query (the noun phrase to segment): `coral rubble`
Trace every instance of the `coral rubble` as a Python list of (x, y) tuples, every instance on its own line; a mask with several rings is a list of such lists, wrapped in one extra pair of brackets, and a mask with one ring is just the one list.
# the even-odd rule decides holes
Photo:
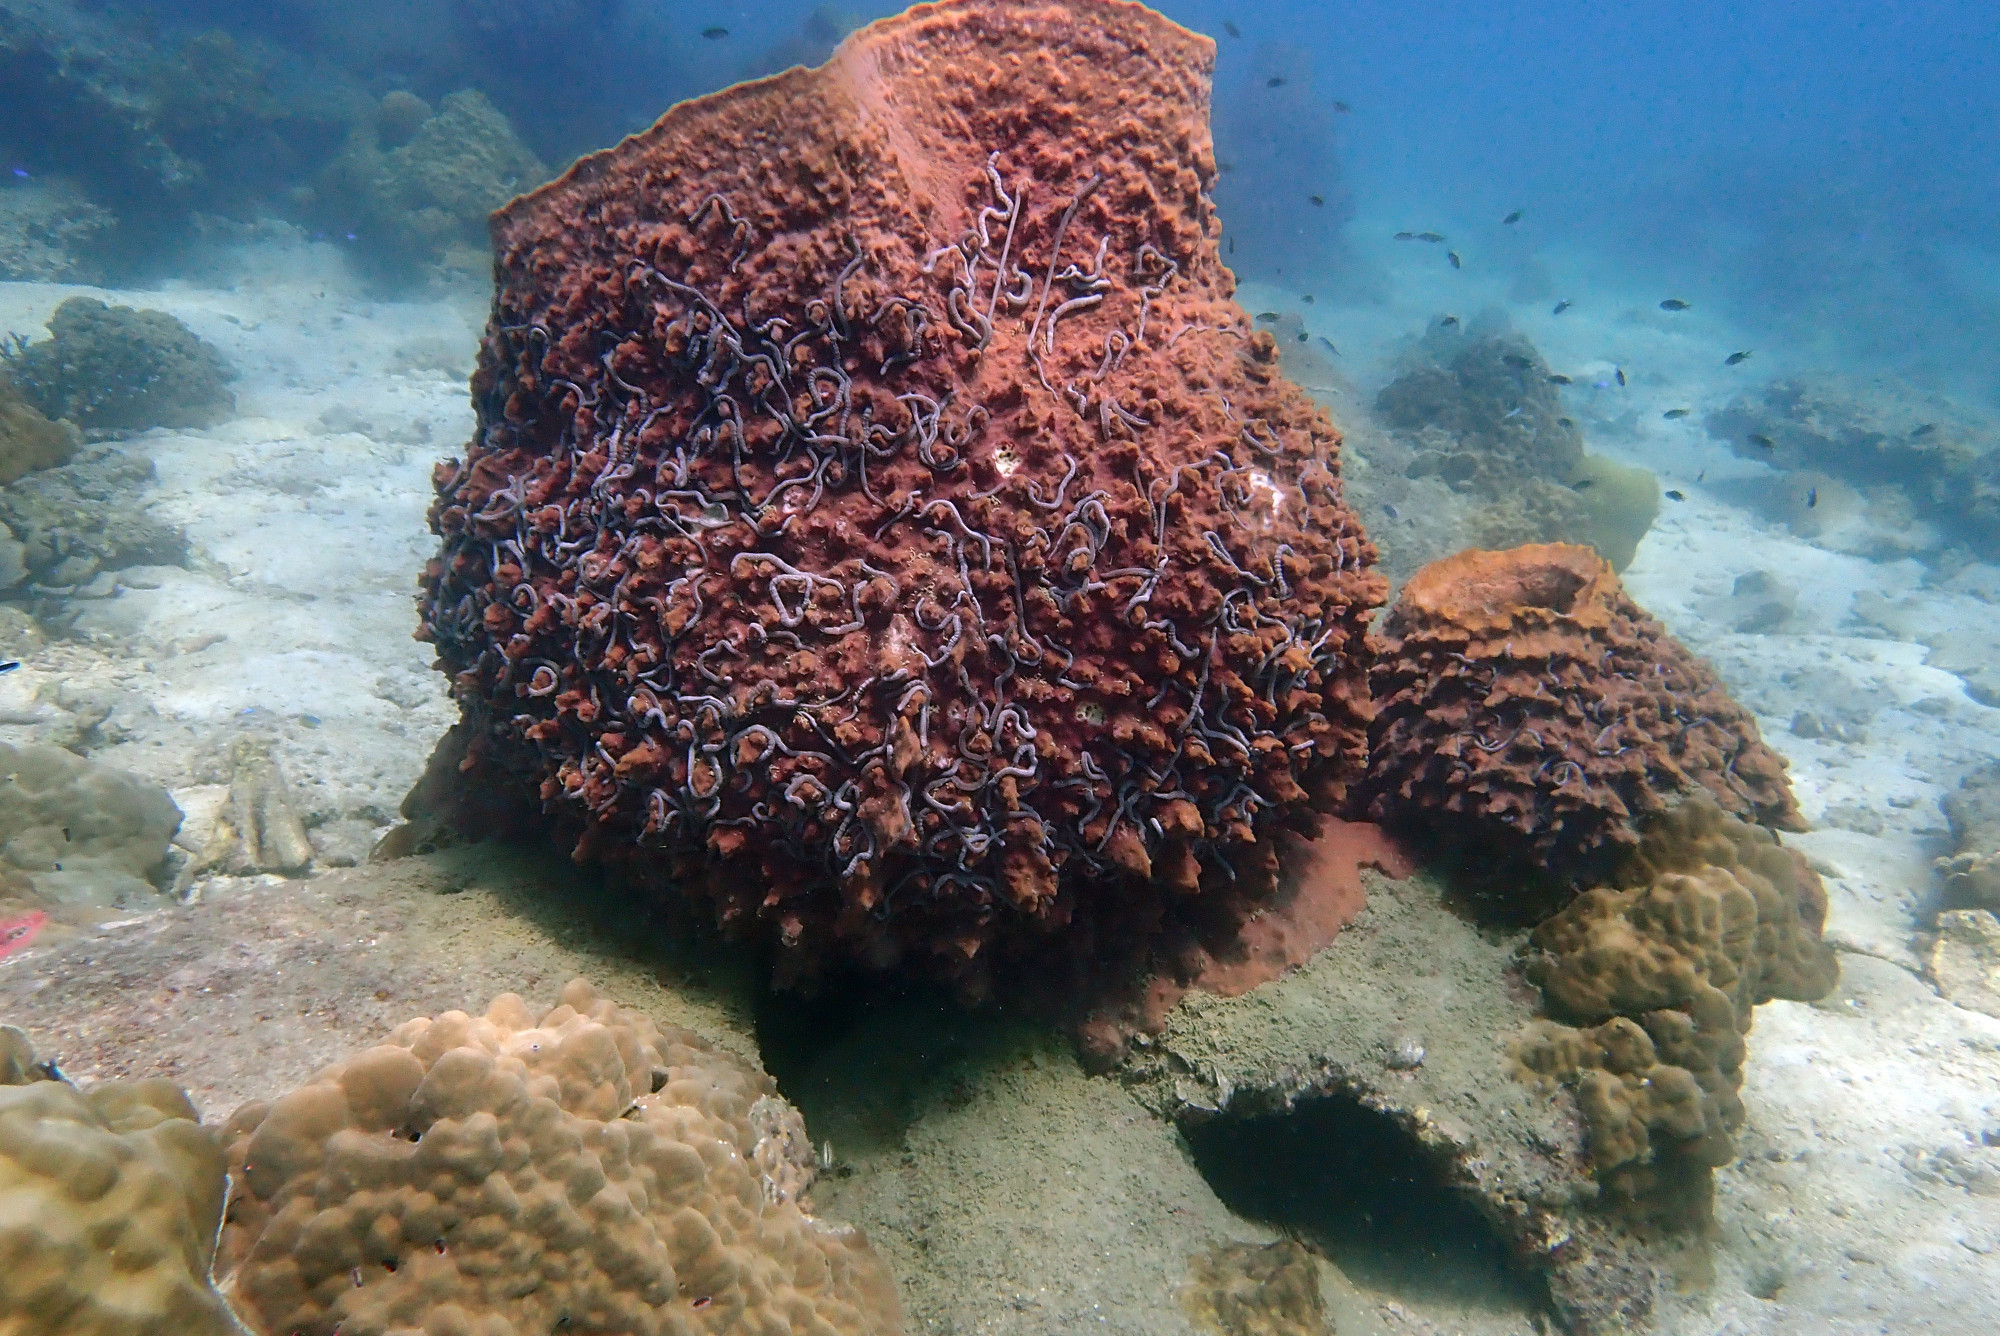
[(126, 772), (86, 760), (56, 746), (0, 744), (0, 876), (24, 886), (29, 903), (107, 908), (156, 905), (170, 843), (183, 816), (167, 792)]
[(225, 1127), (233, 1192), (223, 1226), (216, 1268), (221, 1289), (256, 1332), (355, 1330), (668, 1332), (726, 1330), (867, 1336), (901, 1329), (894, 1283), (858, 1230), (816, 1218), (798, 1204), (813, 1164), (801, 1127), (766, 1075), (686, 1031), (665, 1030), (574, 981), (557, 1007), (537, 1018), (512, 994), (497, 999), (482, 1018), (456, 1012), (412, 1022), (273, 1103), (246, 1104)]
[(474, 384), (479, 427), (464, 459), (441, 465), (421, 617), (472, 728), (468, 778), (535, 794), (580, 837), (578, 854), (610, 857), (710, 904), (720, 922), (778, 942), (782, 972), (809, 973), (829, 954), (936, 971), (976, 991), (1005, 947), (1049, 971), (1062, 959), (1148, 939), (1194, 891), (1217, 904), (1254, 904), (1277, 870), (1267, 837), (1289, 816), (1339, 803), (1365, 751), (1364, 620), (1383, 594), (1370, 546), (1342, 499), (1332, 423), (1278, 373), (1272, 337), (1251, 331), (1220, 258), (1207, 113), (1213, 44), (1138, 6), (1088, 0), (1057, 8), (957, 0), (879, 22), (849, 38), (831, 61), (687, 103), (495, 216), (497, 296)]
[(1948, 895), (1959, 904), (2000, 910), (2000, 760), (1985, 765), (1962, 779), (1957, 790), (1945, 798), (1943, 804), (1954, 839), (1955, 853), (1939, 860), (1937, 867), (1944, 879)]
[(1365, 802), (1373, 820), (1422, 828), (1436, 837), (1570, 884), (1601, 878), (1639, 839), (1641, 822), (1689, 795), (1707, 793), (1726, 811), (1779, 828), (1800, 828), (1781, 758), (1764, 745), (1752, 716), (1728, 696), (1713, 673), (1625, 596), (1608, 564), (1589, 549), (1552, 543), (1499, 552), (1469, 551), (1425, 567), (1411, 579), (1377, 631), (1371, 679), (1377, 701)]
[(1753, 1006), (1775, 999), (1814, 1001), (1831, 990), (1837, 977), (1836, 959), (1820, 938), (1826, 909), (1825, 890), (1800, 854), (1780, 847), (1769, 831), (1724, 813), (1702, 795), (1649, 822), (1644, 839), (1608, 885), (1587, 891), (1535, 930), (1527, 973), (1561, 1021), (1541, 1022), (1515, 1043), (1512, 1056), (1526, 1079), (1572, 1083), (1589, 1130), (1592, 1160), (1601, 1181), (1621, 1201), (1673, 1216), (1705, 1211), (1711, 1169), (1730, 1160), (1745, 1113), (1739, 1093)]
[(66, 418), (83, 428), (139, 430), (155, 427), (204, 427), (234, 411), (234, 398), (225, 385), (231, 374), (217, 351), (174, 317), (163, 312), (108, 305), (93, 298), (73, 297), (60, 304), (47, 323), (52, 338), (34, 343), (16, 334), (12, 348), (0, 348), (5, 374), (22, 396), (50, 418)]
[(61, 1332), (68, 1336), (141, 1336), (170, 1330), (178, 1336), (230, 1336), (240, 1332), (208, 1278), (226, 1193), (223, 1148), (182, 1092), (164, 1079), (109, 1081), (81, 1093), (36, 1059), (26, 1037), (14, 1027), (0, 1027), (0, 1257), (0, 1329), (12, 1333)]

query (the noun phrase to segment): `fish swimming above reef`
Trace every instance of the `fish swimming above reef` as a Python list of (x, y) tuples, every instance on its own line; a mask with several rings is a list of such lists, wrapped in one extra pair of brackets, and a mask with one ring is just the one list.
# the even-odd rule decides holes
[(1806, 503), (1808, 509), (1816, 508), (1818, 496), (1816, 486), (1808, 489), (1806, 497)]
[(1557, 373), (1558, 374), (1550, 374), (1547, 378), (1548, 383), (1554, 384), (1560, 386), (1566, 386), (1573, 383), (1571, 377)]
[(1458, 326), (1460, 320), (1454, 315), (1445, 315), (1439, 319), (1438, 324), (1440, 328), (1449, 328)]
[(1452, 268), (1456, 270), (1462, 268), (1462, 261), (1460, 256), (1455, 250), (1448, 252), (1448, 259)]
[(1747, 350), (1732, 353), (1725, 360), (1724, 366), (1736, 366), (1747, 360), (1752, 356), (1752, 352)]
[(1690, 303), (1677, 298), (1668, 298), (1659, 303), (1660, 309), (1672, 312), (1683, 311), (1690, 308)]
[(705, 38), (712, 41), (725, 39), (730, 35), (727, 27), (711, 26), (703, 30), (701, 35)]
[(1665, 411), (1662, 415), (1663, 419), (1671, 421), (1689, 417), (1691, 410), (1684, 408), (1675, 408)]
[(1277, 323), (1282, 317), (1280, 313), (1271, 311), (1265, 311), (1257, 314), (1255, 318), (1256, 322), (1261, 323)]
[(1618, 386), (1624, 387), (1628, 384), (1626, 373), (1623, 371), (1622, 366), (1614, 367), (1616, 382)]
[(1686, 500), (1685, 494), (1677, 489), (1669, 489), (1663, 493), (1667, 498), (1677, 502), (1682, 502)]
[(1759, 433), (1750, 433), (1747, 437), (1748, 441), (1766, 450), (1774, 449), (1776, 444), (1770, 436)]
[(1325, 203), (1325, 199), (1321, 196), (1317, 194), (1308, 195), (1309, 203), (1316, 207), (1324, 207)]
[(1282, 76), (1271, 76), (1266, 81), (1266, 86), (1273, 89), (1281, 87), (1287, 82)]
[(1436, 244), (1445, 242), (1447, 239), (1445, 235), (1434, 231), (1426, 231), (1417, 234), (1416, 239), (1428, 243)]
[(1406, 231), (1401, 231), (1394, 234), (1394, 239), (1400, 241), (1408, 241), (1417, 239), (1416, 233)]
[(1333, 104), (1334, 110), (1340, 114), (1351, 114), (1352, 110), (1351, 106), (1344, 101), (1336, 100)]
[(17, 670), (22, 666), (20, 661), (16, 660), (0, 660), (0, 675)]
[(1233, 22), (1225, 21), (1223, 25), (1225, 31), (1230, 37), (1240, 39), (1242, 35), (1241, 30)]
[(1502, 226), (1510, 226), (1518, 223), (1523, 218), (1523, 210), (1516, 209), (1505, 216), (1501, 221)]
[(1920, 439), (1936, 431), (1937, 423), (1925, 423), (1912, 430), (1909, 434), (1909, 439)]
[(1558, 301), (1552, 310), (1551, 315), (1560, 315), (1572, 307), (1573, 303), (1567, 299), (1563, 299)]
[(1507, 365), (1520, 369), (1527, 369), (1533, 365), (1533, 359), (1519, 354), (1507, 354), (1502, 357), (1502, 361)]

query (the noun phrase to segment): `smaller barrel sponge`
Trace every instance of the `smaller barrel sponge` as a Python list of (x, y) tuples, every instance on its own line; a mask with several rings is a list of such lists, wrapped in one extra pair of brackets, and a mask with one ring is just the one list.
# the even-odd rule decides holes
[(277, 1102), (245, 1105), (224, 1128), (235, 1189), (222, 1231), (218, 1276), (239, 1317), (264, 1334), (423, 1331), (438, 1336), (501, 1336), (569, 1330), (685, 1336), (703, 1330), (850, 1336), (901, 1329), (894, 1283), (859, 1231), (817, 1219), (799, 1203), (812, 1163), (802, 1127), (763, 1073), (686, 1031), (664, 1030), (572, 981), (558, 1006), (537, 1019), (515, 994), (501, 995), (481, 1018), (455, 1012), (403, 1024), (384, 1043), (328, 1068)]
[(1572, 1085), (1588, 1127), (1594, 1169), (1614, 1199), (1668, 1216), (1706, 1211), (1710, 1170), (1730, 1160), (1745, 1115), (1739, 1093), (1753, 1007), (1774, 999), (1812, 1001), (1830, 992), (1839, 975), (1833, 954), (1821, 939), (1826, 906), (1825, 890), (1804, 859), (1761, 827), (1725, 814), (1704, 794), (1652, 820), (1640, 845), (1621, 865), (1610, 884), (1588, 890), (1535, 930), (1525, 972), (1558, 1020), (1540, 1022), (1512, 1046), (1517, 1075), (1535, 1082)]
[(1416, 828), (1512, 875), (1525, 869), (1564, 888), (1601, 882), (1638, 843), (1641, 822), (1692, 795), (1708, 795), (1725, 811), (1780, 829), (1803, 828), (1780, 757), (1763, 744), (1753, 716), (1728, 696), (1713, 673), (1625, 595), (1609, 564), (1587, 547), (1546, 543), (1500, 552), (1469, 550), (1420, 569), (1372, 636), (1371, 690), (1376, 707), (1364, 800), (1372, 820)]
[(30, 404), (50, 419), (65, 418), (83, 429), (142, 430), (156, 427), (197, 428), (211, 425), (235, 411), (234, 395), (225, 386), (231, 374), (218, 351), (173, 316), (163, 312), (108, 305), (93, 298), (73, 297), (60, 304), (47, 323), (52, 338), (33, 343), (18, 333), (0, 351), (0, 372)]
[(24, 1034), (13, 1027), (0, 1027), (0, 1259), (0, 1334), (11, 1336), (61, 1332), (66, 1336), (219, 1336), (240, 1331), (208, 1279), (227, 1186), (222, 1148), (181, 1090), (165, 1080), (110, 1081), (81, 1093), (36, 1059)]

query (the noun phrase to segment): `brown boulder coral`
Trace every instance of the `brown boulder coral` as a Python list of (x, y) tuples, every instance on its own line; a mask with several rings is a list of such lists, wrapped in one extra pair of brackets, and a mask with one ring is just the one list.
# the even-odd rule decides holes
[(572, 981), (557, 1007), (537, 1019), (513, 994), (497, 999), (483, 1018), (457, 1012), (415, 1021), (274, 1103), (245, 1105), (226, 1126), (234, 1191), (222, 1232), (217, 1272), (236, 1311), (259, 1332), (324, 1336), (339, 1331), (691, 1333), (741, 1331), (853, 1336), (901, 1329), (894, 1283), (858, 1231), (814, 1218), (796, 1202), (814, 1164), (800, 1124), (764, 1074), (685, 1031), (666, 1031)]
[(1616, 1199), (1679, 1215), (1705, 1212), (1710, 1170), (1730, 1160), (1745, 1114), (1739, 1093), (1753, 1007), (1774, 999), (1813, 1001), (1831, 991), (1839, 973), (1832, 951), (1820, 940), (1827, 900), (1818, 878), (1798, 853), (1781, 847), (1767, 830), (1722, 813), (1711, 799), (1701, 795), (1652, 820), (1644, 839), (1609, 885), (1587, 891), (1536, 929), (1527, 971), (1555, 1015), (1590, 1028), (1546, 1021), (1515, 1043), (1512, 1056), (1524, 1078), (1572, 1084), (1588, 1127), (1594, 1168)]
[(63, 1333), (67, 1336), (148, 1336), (169, 1330), (180, 1336), (228, 1336), (239, 1331), (208, 1279), (226, 1190), (223, 1150), (182, 1091), (163, 1079), (107, 1081), (84, 1093), (60, 1079), (51, 1064), (38, 1062), (23, 1032), (0, 1025), (0, 1258), (0, 1333)]
[(877, 23), (847, 39), (830, 62), (700, 98), (495, 215), (496, 301), (473, 386), (479, 426), (463, 460), (441, 464), (421, 616), (473, 731), (468, 779), (534, 795), (579, 835), (578, 855), (612, 858), (781, 947), (781, 973), (811, 973), (829, 955), (932, 970), (976, 991), (1008, 950), (1039, 965), (1149, 937), (1190, 897), (1253, 906), (1277, 871), (1266, 836), (1289, 816), (1339, 803), (1365, 755), (1364, 621), (1383, 596), (1372, 549), (1342, 499), (1332, 423), (1278, 373), (1273, 339), (1250, 329), (1220, 258), (1208, 106), (1214, 44), (1135, 4), (952, 0)]
[(1752, 715), (1729, 697), (1713, 673), (1624, 594), (1608, 563), (1587, 548), (1547, 543), (1498, 552), (1468, 551), (1427, 566), (1413, 576), (1372, 640), (1377, 657), (1370, 673), (1377, 706), (1365, 800), (1372, 820), (1415, 827), (1515, 869), (1526, 865), (1566, 886), (1600, 880), (1637, 844), (1645, 820), (1692, 795), (1707, 795), (1725, 811), (1780, 829), (1802, 828), (1780, 757), (1764, 745)]

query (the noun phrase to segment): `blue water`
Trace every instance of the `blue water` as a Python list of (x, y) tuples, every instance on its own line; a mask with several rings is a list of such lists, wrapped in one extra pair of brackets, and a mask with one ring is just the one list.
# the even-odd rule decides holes
[[(1174, 0), (1164, 12), (1217, 38), (1216, 120), (1219, 154), (1231, 167), (1218, 196), (1239, 244), (1231, 259), (1246, 277), (1285, 272), (1326, 289), (1365, 293), (1373, 287), (1364, 242), (1402, 226), (1480, 239), (1481, 260), (1575, 256), (1697, 303), (1770, 340), (1822, 345), (1863, 366), (1898, 370), (1971, 398), (2000, 400), (2000, 368), (1980, 353), (2000, 334), (2000, 134), (2000, 6), (1964, 0), (1883, 3), (1689, 0), (1669, 5), (1564, 2), (1469, 5), (1441, 0), (1357, 0), (1341, 3)], [(624, 0), (446, 0), (432, 5), (340, 5), (321, 0), (147, 4), (164, 32), (219, 26), (283, 44), (366, 49), (378, 82), (435, 97), (470, 82), (484, 89), (551, 163), (640, 127), (673, 101), (823, 53), (842, 26), (895, 11), (896, 4), (669, 4)], [(1525, 212), (1514, 233), (1496, 235), (1495, 222), (1514, 208)]]

